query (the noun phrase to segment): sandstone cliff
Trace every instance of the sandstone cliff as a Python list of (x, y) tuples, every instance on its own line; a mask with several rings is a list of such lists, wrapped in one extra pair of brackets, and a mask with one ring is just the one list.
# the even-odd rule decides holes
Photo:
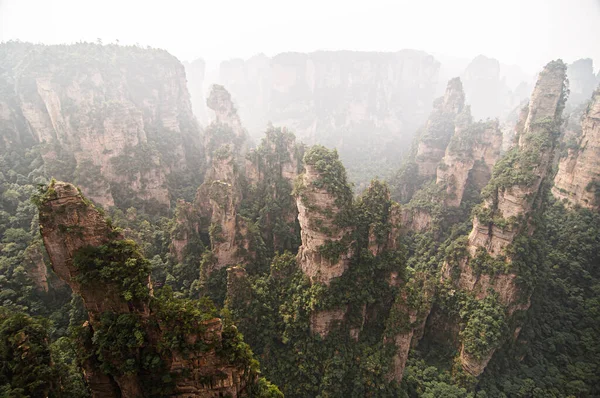
[(559, 199), (567, 199), (571, 205), (578, 205), (596, 210), (600, 209), (600, 93), (600, 89), (594, 93), (581, 122), (581, 135), (578, 140), (576, 148), (569, 148), (567, 156), (559, 161), (559, 169), (555, 178), (552, 193)]
[(413, 133), (426, 119), (437, 83), (439, 64), (432, 56), (418, 51), (404, 50), (392, 53), (358, 52), (345, 51), (305, 53), (283, 53), (271, 58), (261, 55), (245, 60), (235, 60), (222, 63), (220, 69), (220, 82), (229, 89), (238, 102), (241, 115), (254, 137), (263, 130), (269, 120), (276, 125), (284, 125), (294, 131), (300, 140), (310, 145), (317, 144), (338, 148), (341, 158), (347, 163), (350, 176), (365, 179), (366, 167), (371, 176), (381, 174), (381, 166), (399, 166), (399, 154), (405, 152), (411, 141)]
[[(435, 100), (433, 105), (433, 109), (427, 121), (421, 130), (416, 135), (410, 159), (402, 166), (393, 178), (394, 198), (402, 203), (408, 203), (419, 189), (436, 176), (438, 166), (444, 157), (449, 143), (455, 131), (466, 128), (472, 122), (469, 108), (465, 106), (465, 98), (460, 79), (455, 77), (448, 82), (445, 95)], [(414, 217), (409, 210), (403, 208), (405, 225), (411, 225)], [(417, 214), (417, 219), (423, 218)]]
[[(70, 285), (74, 292), (81, 295), (90, 320), (80, 330), (80, 341), (83, 348), (85, 375), (94, 397), (122, 397), (159, 396), (192, 397), (243, 396), (245, 390), (257, 380), (257, 372), (235, 328), (214, 317), (213, 312), (197, 303), (175, 299), (168, 294), (155, 298), (150, 287), (149, 264), (140, 254), (134, 242), (124, 239), (80, 193), (73, 185), (53, 181), (38, 200), (40, 211), (40, 230), (54, 270), (58, 276)], [(153, 366), (148, 367), (150, 358)]]
[(10, 56), (2, 58), (0, 67), (4, 88), (9, 94), (0, 101), (0, 123), (12, 126), (11, 143), (41, 144), (41, 152), (48, 174), (77, 182), (91, 199), (105, 206), (128, 206), (135, 198), (164, 208), (170, 205), (169, 178), (180, 178), (201, 166), (200, 132), (192, 113), (183, 66), (173, 57), (164, 51), (112, 45), (79, 44), (67, 46), (46, 46), (21, 43), (5, 43), (1, 49)]
[(415, 161), (417, 165), (418, 172), (418, 176), (424, 178), (435, 177), (437, 166), (444, 156), (446, 148), (455, 130), (457, 116), (462, 113), (465, 105), (465, 96), (462, 87), (462, 83), (458, 77), (449, 81), (444, 97), (437, 99), (434, 103), (434, 108), (423, 130), (418, 137), (418, 141)]
[(455, 132), (448, 146), (444, 157), (437, 169), (437, 184), (445, 185), (447, 194), (445, 201), (446, 206), (460, 206), (468, 184), (479, 192), (488, 183), (493, 167), (500, 156), (502, 144), (502, 134), (497, 121), (456, 124)]
[(345, 169), (339, 160), (337, 151), (330, 151), (321, 146), (314, 146), (307, 151), (304, 158), (304, 173), (298, 177), (295, 189), (302, 243), (298, 253), (298, 262), (303, 272), (314, 282), (329, 284), (333, 278), (340, 277), (348, 267), (350, 258), (351, 238), (349, 226), (349, 212), (352, 201), (352, 193), (346, 181)]
[[(561, 116), (566, 100), (566, 67), (560, 60), (548, 63), (541, 73), (530, 100), (527, 116), (518, 135), (518, 145), (506, 154), (495, 167), (493, 177), (482, 194), (486, 200), (475, 210), (472, 230), (464, 245), (464, 252), (444, 265), (442, 280), (451, 281), (454, 286), (479, 300), (491, 300), (487, 310), (493, 309), (498, 317), (511, 316), (515, 311), (528, 309), (530, 292), (523, 291), (517, 284), (518, 274), (511, 267), (512, 253), (509, 249), (518, 233), (530, 233), (532, 227), (530, 220), (539, 200), (542, 185), (551, 168), (556, 142), (562, 122)], [(468, 373), (477, 376), (482, 372), (492, 356), (498, 342), (490, 343), (476, 352), (472, 352), (478, 338), (463, 332), (461, 341), (462, 347), (460, 358), (463, 367)], [(469, 327), (474, 325), (468, 316), (463, 321)]]
[(222, 86), (218, 85), (213, 85), (207, 100), (207, 105), (214, 113), (214, 119), (207, 128), (205, 134), (205, 143), (207, 162), (209, 164), (214, 153), (220, 149), (223, 145), (229, 145), (232, 152), (241, 163), (249, 146), (249, 137), (247, 132), (242, 125), (241, 120), (231, 98), (231, 94)]

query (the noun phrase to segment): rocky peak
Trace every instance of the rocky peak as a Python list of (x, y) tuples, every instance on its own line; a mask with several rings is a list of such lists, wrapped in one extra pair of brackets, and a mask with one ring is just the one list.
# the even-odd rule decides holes
[[(82, 298), (90, 320), (81, 327), (80, 344), (84, 352), (85, 376), (94, 397), (132, 397), (148, 396), (151, 389), (160, 389), (162, 395), (176, 397), (205, 396), (240, 396), (246, 387), (258, 380), (256, 370), (233, 325), (227, 325), (214, 315), (214, 311), (203, 307), (198, 303), (173, 298), (168, 292), (155, 298), (151, 288), (149, 262), (141, 255), (135, 243), (126, 239), (105, 220), (102, 214), (71, 184), (53, 181), (37, 200), (40, 211), (40, 230), (54, 270)], [(152, 368), (146, 368), (143, 359), (150, 355), (159, 360)], [(163, 384), (168, 373), (174, 378), (174, 383)], [(223, 346), (239, 347), (222, 355)], [(171, 343), (175, 340), (179, 342), (177, 346), (185, 348), (186, 352), (180, 352)], [(122, 339), (129, 341), (126, 345), (121, 344)], [(196, 344), (201, 342), (202, 350)]]
[(228, 145), (239, 163), (242, 163), (248, 146), (248, 134), (242, 125), (241, 120), (233, 103), (230, 93), (222, 85), (212, 85), (210, 93), (207, 102), (208, 107), (214, 111), (214, 121), (207, 128), (205, 132), (205, 142), (207, 162), (211, 162), (212, 155), (224, 145)]
[(419, 137), (415, 161), (418, 168), (418, 175), (422, 178), (430, 178), (435, 176), (437, 166), (444, 156), (446, 148), (455, 130), (456, 117), (462, 112), (465, 106), (465, 96), (462, 88), (462, 84), (459, 78), (454, 78), (448, 82), (447, 88), (444, 97), (437, 99), (434, 103), (434, 108), (424, 128)]
[[(442, 280), (451, 282), (457, 288), (467, 292), (478, 300), (486, 300), (495, 303), (493, 308), (498, 308), (499, 317), (510, 316), (517, 310), (527, 310), (530, 293), (520, 291), (516, 281), (518, 276), (511, 266), (511, 255), (506, 249), (512, 244), (517, 234), (522, 231), (531, 232), (532, 225), (529, 221), (539, 199), (540, 188), (551, 167), (562, 113), (568, 92), (566, 85), (566, 67), (561, 60), (550, 62), (540, 74), (529, 104), (527, 117), (522, 131), (518, 132), (519, 144), (508, 152), (495, 166), (494, 175), (482, 193), (486, 200), (474, 210), (473, 228), (467, 240), (456, 245), (464, 249), (452, 261), (448, 260), (442, 270)], [(474, 349), (468, 343), (464, 334), (461, 340), (462, 347), (460, 357), (463, 368), (475, 377), (482, 373), (497, 347), (491, 346), (480, 352), (470, 352)], [(476, 271), (471, 262), (479, 264)], [(491, 271), (484, 268), (491, 267)]]
[(457, 122), (455, 132), (446, 150), (444, 158), (438, 166), (437, 171), (437, 184), (446, 186), (445, 205), (456, 207), (460, 205), (466, 188), (470, 184), (478, 191), (485, 187), (491, 176), (492, 170), (501, 153), (502, 141), (502, 132), (497, 121), (477, 122), (472, 125), (466, 117), (464, 123)]
[(552, 193), (559, 199), (565, 199), (572, 205), (577, 205), (596, 210), (600, 210), (600, 88), (594, 93), (581, 122), (582, 133), (577, 143), (577, 147), (568, 149), (568, 155), (559, 161), (559, 169), (555, 178)]
[(302, 244), (298, 253), (298, 261), (301, 269), (314, 282), (329, 284), (333, 278), (340, 277), (349, 266), (351, 242), (350, 231), (348, 224), (349, 212), (352, 202), (352, 192), (346, 180), (345, 170), (335, 150), (331, 151), (321, 146), (313, 146), (306, 153), (304, 157), (305, 172), (298, 177), (295, 189), (296, 201), (298, 209), (298, 219), (300, 224)]
[(230, 93), (221, 85), (215, 85), (217, 84), (211, 86), (211, 90), (208, 98), (207, 99), (207, 105), (215, 114), (215, 122), (229, 125), (233, 128), (233, 125), (239, 125), (239, 116), (237, 115), (237, 111), (234, 107)]
[[(513, 238), (527, 223), (515, 221), (519, 218), (527, 218), (537, 197), (540, 185), (547, 174), (552, 161), (554, 148), (568, 91), (566, 87), (566, 68), (562, 61), (552, 61), (541, 72), (531, 97), (523, 130), (518, 133), (518, 146), (509, 151), (496, 167), (493, 178), (483, 193), (487, 198), (474, 220), (474, 229), (470, 236), (470, 244), (474, 246), (484, 246), (493, 257), (501, 254), (505, 246), (511, 243)], [(497, 227), (500, 222), (503, 227)]]
[(448, 82), (447, 86), (440, 109), (442, 113), (453, 114), (457, 115), (461, 113), (465, 105), (465, 95), (462, 83), (459, 77), (455, 77)]

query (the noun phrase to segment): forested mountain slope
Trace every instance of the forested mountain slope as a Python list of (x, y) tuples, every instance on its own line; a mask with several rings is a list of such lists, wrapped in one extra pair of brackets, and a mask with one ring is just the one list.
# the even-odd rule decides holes
[[(545, 66), (515, 128), (514, 141), (503, 153), (503, 132), (496, 120), (475, 121), (459, 78), (452, 79), (417, 136), (410, 157), (390, 184), (377, 179), (356, 196), (337, 151), (320, 145), (306, 147), (285, 127), (270, 126), (255, 148), (226, 86), (212, 86), (207, 103), (214, 121), (201, 130), (193, 119), (181, 64), (162, 50), (86, 44), (47, 47), (7, 42), (0, 53), (3, 94), (0, 98), (0, 289), (0, 354), (5, 365), (0, 371), (0, 396), (157, 396), (360, 397), (544, 397), (598, 397), (600, 306), (598, 301), (600, 237), (598, 207), (598, 146), (600, 90), (583, 107), (568, 106), (567, 66), (559, 59)], [(150, 67), (138, 69), (142, 59)]]

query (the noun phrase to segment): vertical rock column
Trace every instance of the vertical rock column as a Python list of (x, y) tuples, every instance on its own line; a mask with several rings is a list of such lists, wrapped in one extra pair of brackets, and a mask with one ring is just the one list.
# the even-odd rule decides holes
[[(442, 279), (450, 281), (457, 288), (465, 291), (480, 301), (488, 298), (492, 291), (502, 312), (509, 317), (517, 310), (527, 310), (530, 292), (522, 292), (517, 283), (518, 274), (511, 267), (511, 253), (507, 250), (520, 232), (532, 233), (531, 217), (541, 200), (542, 184), (550, 171), (556, 142), (561, 124), (561, 116), (567, 96), (566, 79), (566, 67), (561, 60), (550, 62), (540, 74), (529, 104), (528, 113), (523, 128), (518, 134), (518, 145), (506, 154), (496, 166), (493, 177), (482, 193), (486, 200), (475, 211), (472, 230), (466, 242), (466, 255), (444, 265)], [(461, 338), (462, 347), (460, 357), (463, 368), (472, 375), (477, 376), (482, 373), (497, 347), (498, 341), (490, 346), (484, 341), (488, 336), (475, 335), (472, 339), (486, 347), (482, 352), (471, 352), (465, 343), (465, 333)], [(471, 317), (462, 320), (468, 325)], [(478, 270), (474, 269), (473, 261), (478, 264)], [(498, 263), (505, 264), (498, 269)]]

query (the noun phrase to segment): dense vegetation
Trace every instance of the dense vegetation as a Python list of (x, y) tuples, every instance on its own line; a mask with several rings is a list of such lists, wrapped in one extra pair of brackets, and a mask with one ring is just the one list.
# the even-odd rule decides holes
[[(105, 211), (124, 238), (80, 250), (72, 261), (81, 273), (76, 279), (86, 289), (102, 283), (115, 288), (119, 297), (132, 306), (146, 305), (164, 329), (158, 344), (149, 344), (156, 326), (138, 313), (123, 314), (104, 312), (92, 337), (85, 321), (89, 319), (80, 298), (53, 274), (40, 237), (37, 210), (30, 199), (53, 175), (97, 189), (103, 188), (101, 169), (88, 162), (77, 163), (70, 152), (56, 143), (38, 143), (34, 136), (12, 134), (25, 128), (0, 126), (0, 355), (0, 397), (89, 397), (80, 366), (91, 354), (105, 373), (113, 375), (140, 373), (147, 396), (168, 396), (178, 375), (168, 373), (165, 354), (172, 351), (188, 354), (216, 349), (216, 355), (237, 366), (246, 366), (254, 375), (263, 374), (247, 393), (253, 397), (293, 397), (599, 397), (600, 351), (600, 216), (590, 210), (571, 208), (550, 198), (544, 186), (538, 201), (540, 210), (531, 221), (536, 233), (520, 235), (512, 246), (513, 264), (480, 250), (468, 260), (477, 277), (494, 277), (510, 269), (519, 271), (519, 286), (532, 295), (530, 310), (509, 316), (493, 292), (481, 300), (441, 278), (445, 265), (456, 266), (467, 254), (467, 237), (475, 214), (482, 223), (505, 227), (524, 220), (505, 220), (478, 203), (498, 190), (533, 181), (539, 159), (558, 136), (558, 126), (538, 119), (525, 151), (511, 150), (496, 165), (491, 186), (481, 194), (469, 184), (459, 208), (444, 207), (445, 190), (420, 175), (414, 161), (406, 164), (391, 187), (376, 179), (356, 198), (337, 152), (318, 145), (305, 150), (286, 129), (269, 127), (261, 144), (238, 162), (257, 171), (258, 178), (243, 174), (242, 164), (236, 164), (238, 196), (236, 226), (243, 225), (237, 233), (249, 242), (236, 265), (214, 270), (213, 244), (222, 238), (222, 227), (201, 216), (191, 202), (202, 179), (203, 159), (195, 158), (198, 173), (171, 174), (167, 182), (174, 206), (169, 210), (138, 199), (126, 185), (112, 184), (116, 206)], [(341, 239), (331, 239), (319, 247), (319, 254), (333, 264), (350, 252), (349, 269), (328, 285), (311, 281), (299, 268), (296, 255), (301, 242), (295, 202), (308, 188), (288, 176), (304, 172), (306, 164), (318, 175), (312, 187), (331, 194), (341, 210), (334, 224), (346, 231)], [(147, 144), (139, 144), (112, 160), (112, 166), (127, 178), (162, 163), (176, 164), (171, 132), (154, 124)], [(475, 123), (460, 137), (451, 138), (453, 122), (438, 114), (420, 138), (432, 146), (449, 148), (466, 157), (490, 122)], [(94, 44), (54, 49), (58, 61), (70, 66), (55, 77), (58, 83), (69, 80), (81, 56), (100, 69), (112, 71), (115, 65), (105, 65)], [(213, 157), (237, 155), (243, 144), (225, 125), (211, 125), (207, 150)], [(397, 349), (394, 338), (414, 332), (420, 339), (419, 345), (411, 348), (401, 384), (392, 377)], [(138, 68), (139, 61), (150, 62), (157, 57), (172, 62), (169, 54), (154, 51), (149, 59), (144, 49), (110, 46), (101, 48), (113, 57), (124, 51), (132, 53), (128, 73), (149, 73)], [(456, 360), (460, 353), (460, 337), (465, 353), (479, 359), (493, 350), (497, 351), (479, 380), (467, 374)], [(200, 332), (215, 316), (223, 319), (223, 345), (216, 348), (201, 338), (191, 343), (185, 335)], [(14, 100), (6, 66), (15, 62), (1, 57), (24, 57), (30, 47), (20, 44), (0, 56), (0, 90)], [(407, 231), (401, 223), (402, 212), (427, 214), (430, 226), (422, 231)], [(333, 319), (323, 331), (315, 332), (320, 316)], [(173, 241), (186, 242), (179, 259)], [(50, 162), (42, 157), (50, 150), (57, 156)], [(314, 209), (314, 214), (327, 215), (332, 209)], [(390, 197), (395, 196), (407, 202), (400, 207)], [(521, 328), (516, 339), (512, 336), (516, 326)], [(115, 112), (108, 103), (103, 112)], [(139, 84), (138, 90), (156, 89)]]

